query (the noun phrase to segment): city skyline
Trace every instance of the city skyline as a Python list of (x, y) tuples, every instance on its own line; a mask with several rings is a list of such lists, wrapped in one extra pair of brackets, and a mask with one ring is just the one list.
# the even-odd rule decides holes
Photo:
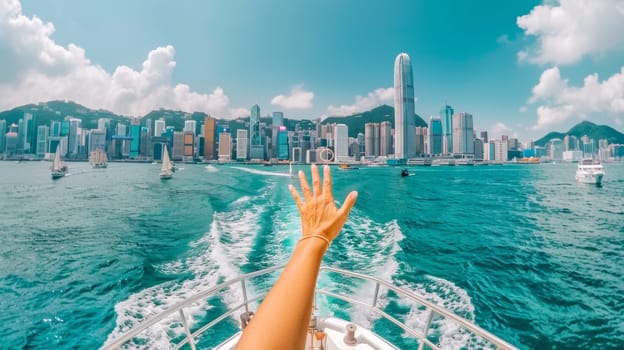
[[(0, 5), (0, 30), (6, 33), (0, 45), (8, 54), (5, 66), (0, 69), (0, 93), (12, 97), (0, 102), (0, 109), (55, 99), (69, 99), (85, 105), (133, 115), (160, 107), (194, 112), (200, 111), (227, 118), (247, 114), (249, 106), (259, 104), (270, 112), (283, 111), (288, 117), (312, 119), (326, 115), (354, 114), (383, 103), (393, 105), (392, 81), (386, 66), (401, 51), (410, 55), (415, 76), (416, 113), (426, 120), (437, 114), (446, 101), (458, 111), (474, 114), (476, 130), (489, 130), (492, 135), (510, 134), (525, 140), (535, 139), (549, 130), (565, 130), (582, 119), (622, 127), (624, 71), (621, 65), (623, 42), (617, 34), (624, 24), (621, 1), (611, 0), (584, 4), (577, 1), (546, 2), (524, 1), (504, 5), (488, 1), (475, 10), (470, 4), (409, 2), (364, 5), (351, 3), (280, 4), (239, 1), (232, 4), (156, 4), (146, 16), (144, 3), (123, 4), (124, 12), (115, 11), (122, 3), (84, 4), (75, 1), (43, 2), (10, 0)], [(362, 24), (354, 28), (348, 20), (357, 17)]]

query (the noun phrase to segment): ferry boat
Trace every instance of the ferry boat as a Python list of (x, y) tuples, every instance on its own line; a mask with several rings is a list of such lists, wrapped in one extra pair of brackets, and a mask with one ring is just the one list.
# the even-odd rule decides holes
[(431, 166), (455, 166), (455, 159), (451, 158), (434, 158), (432, 161)]
[[(384, 320), (396, 327), (397, 339), (409, 338), (419, 345), (413, 349), (441, 349), (444, 335), (438, 330), (441, 322), (451, 322), (469, 340), (461, 348), (477, 348), (516, 349), (516, 347), (480, 327), (472, 322), (449, 311), (411, 291), (375, 277), (327, 266), (321, 266), (319, 278), (324, 275), (339, 276), (345, 280), (344, 286), (355, 283), (366, 283), (374, 294), (360, 298), (350, 293), (340, 290), (341, 285), (326, 286), (321, 287), (317, 284), (314, 297), (315, 301), (308, 329), (305, 350), (396, 350), (402, 348), (379, 334), (372, 328), (368, 328), (341, 317), (320, 312), (316, 301), (321, 297), (343, 308), (348, 306)], [(172, 349), (189, 348), (193, 350), (200, 348), (208, 348), (220, 350), (234, 350), (248, 322), (253, 322), (253, 307), (267, 296), (268, 290), (253, 296), (251, 281), (264, 280), (274, 280), (284, 266), (275, 266), (266, 269), (242, 275), (206, 290), (200, 291), (163, 312), (142, 322), (117, 338), (104, 345), (105, 350), (139, 347), (149, 348), (150, 339), (159, 340), (168, 339)], [(424, 321), (415, 326), (407, 322), (404, 317), (390, 314), (385, 307), (389, 295), (397, 296), (401, 302), (416, 305), (425, 317)], [(229, 307), (219, 316), (211, 317), (204, 315), (191, 314), (192, 310), (211, 310), (210, 301), (224, 293), (243, 296), (239, 304)], [(223, 341), (215, 341), (214, 333), (207, 331), (218, 325), (221, 330), (228, 328), (222, 323), (229, 323), (232, 331), (228, 338)], [(232, 324), (234, 319), (241, 328), (235, 328)]]
[(605, 174), (602, 164), (598, 161), (591, 159), (584, 159), (578, 163), (576, 174), (576, 180), (577, 182), (593, 184), (600, 185)]

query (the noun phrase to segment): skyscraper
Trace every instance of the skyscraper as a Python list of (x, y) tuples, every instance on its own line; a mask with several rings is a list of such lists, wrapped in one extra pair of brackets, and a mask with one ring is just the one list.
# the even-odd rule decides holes
[(204, 159), (209, 160), (213, 160), (215, 155), (215, 143), (216, 121), (213, 117), (205, 117), (204, 122)]
[(379, 155), (386, 157), (393, 153), (392, 146), (393, 145), (392, 138), (392, 127), (390, 121), (385, 121), (380, 123), (379, 138), (380, 139), (379, 146)]
[(279, 145), (278, 137), (279, 131), (281, 126), (283, 126), (283, 112), (273, 112), (272, 119), (272, 153), (271, 158), (278, 158), (278, 143)]
[(6, 120), (2, 119), (4, 120), (0, 120), (0, 154), (4, 153), (5, 147)]
[(336, 124), (334, 132), (334, 148), (335, 160), (338, 161), (348, 160), (349, 156), (349, 152), (348, 147), (349, 147), (348, 126), (344, 124)]
[(249, 157), (252, 159), (264, 159), (264, 148), (262, 144), (262, 140), (260, 126), (260, 108), (257, 104), (251, 107), (250, 122), (250, 129), (249, 133), (250, 143), (250, 152)]
[(154, 134), (153, 136), (157, 137), (161, 137), (161, 136), (165, 131), (166, 127), (166, 123), (165, 120), (156, 120), (155, 123), (154, 130)]
[(415, 118), (414, 95), (412, 68), (409, 57), (406, 53), (401, 53), (395, 58), (394, 73), (394, 85), (395, 129), (394, 150), (395, 158), (402, 159), (410, 158), (415, 156)]
[(443, 128), (441, 118), (432, 116), (430, 118), (428, 132), (429, 154), (434, 155), (441, 155), (443, 151)]
[(443, 133), (443, 154), (449, 154), (453, 153), (453, 137), (452, 133), (453, 129), (453, 116), (454, 112), (453, 108), (445, 103), (445, 106), (442, 107), (440, 111), (440, 118), (442, 123)]
[(473, 118), (471, 114), (462, 112), (463, 113), (454, 113), (452, 122), (453, 128), (452, 135), (453, 141), (453, 148), (452, 150), (454, 154), (474, 154), (474, 141)]
[(248, 147), (248, 139), (247, 134), (248, 134), (247, 130), (243, 129), (237, 129), (236, 147), (237, 159), (239, 160), (243, 160), (243, 161), (247, 159)]

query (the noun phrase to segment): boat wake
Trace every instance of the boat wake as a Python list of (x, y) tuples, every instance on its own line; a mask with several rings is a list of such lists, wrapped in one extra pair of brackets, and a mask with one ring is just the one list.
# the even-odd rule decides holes
[(217, 172), (219, 171), (216, 166), (210, 165), (209, 165), (205, 166), (206, 173), (207, 172)]
[(254, 174), (271, 176), (288, 177), (293, 177), (290, 173), (266, 171), (249, 168), (243, 167), (239, 167), (233, 166), (235, 167), (230, 167), (230, 168), (239, 170)]

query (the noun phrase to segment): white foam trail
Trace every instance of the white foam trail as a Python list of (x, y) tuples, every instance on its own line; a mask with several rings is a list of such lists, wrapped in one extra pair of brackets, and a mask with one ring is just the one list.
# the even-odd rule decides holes
[[(199, 240), (191, 243), (191, 257), (156, 267), (164, 273), (173, 273), (192, 272), (194, 276), (188, 280), (157, 285), (132, 295), (126, 300), (115, 305), (115, 310), (118, 316), (115, 329), (109, 336), (106, 343), (109, 343), (140, 323), (164, 311), (173, 305), (187, 299), (201, 290), (205, 290), (223, 281), (240, 275), (239, 267), (246, 262), (256, 234), (259, 230), (259, 220), (263, 207), (250, 205), (251, 197), (244, 196), (232, 203), (228, 212), (215, 212), (210, 230)], [(127, 348), (139, 349), (156, 348), (169, 348), (173, 338), (182, 334), (183, 330), (175, 314), (169, 319), (163, 321), (141, 334), (141, 344), (130, 343)], [(231, 290), (220, 295), (229, 307), (237, 306), (243, 298), (240, 288), (232, 288)], [(185, 309), (187, 315), (203, 316), (212, 307), (204, 302)], [(193, 317), (189, 317), (191, 326), (195, 321)], [(253, 295), (253, 288), (248, 288), (248, 292)], [(264, 194), (269, 193), (273, 190), (269, 187)], [(260, 202), (266, 201), (260, 196)]]
[(216, 172), (220, 171), (214, 166), (212, 165), (208, 165), (204, 167), (207, 172)]
[(233, 166), (232, 169), (236, 169), (250, 173), (261, 175), (275, 176), (284, 177), (291, 177), (293, 176), (289, 173), (275, 172), (268, 171), (264, 171), (250, 168), (243, 167), (239, 167)]

